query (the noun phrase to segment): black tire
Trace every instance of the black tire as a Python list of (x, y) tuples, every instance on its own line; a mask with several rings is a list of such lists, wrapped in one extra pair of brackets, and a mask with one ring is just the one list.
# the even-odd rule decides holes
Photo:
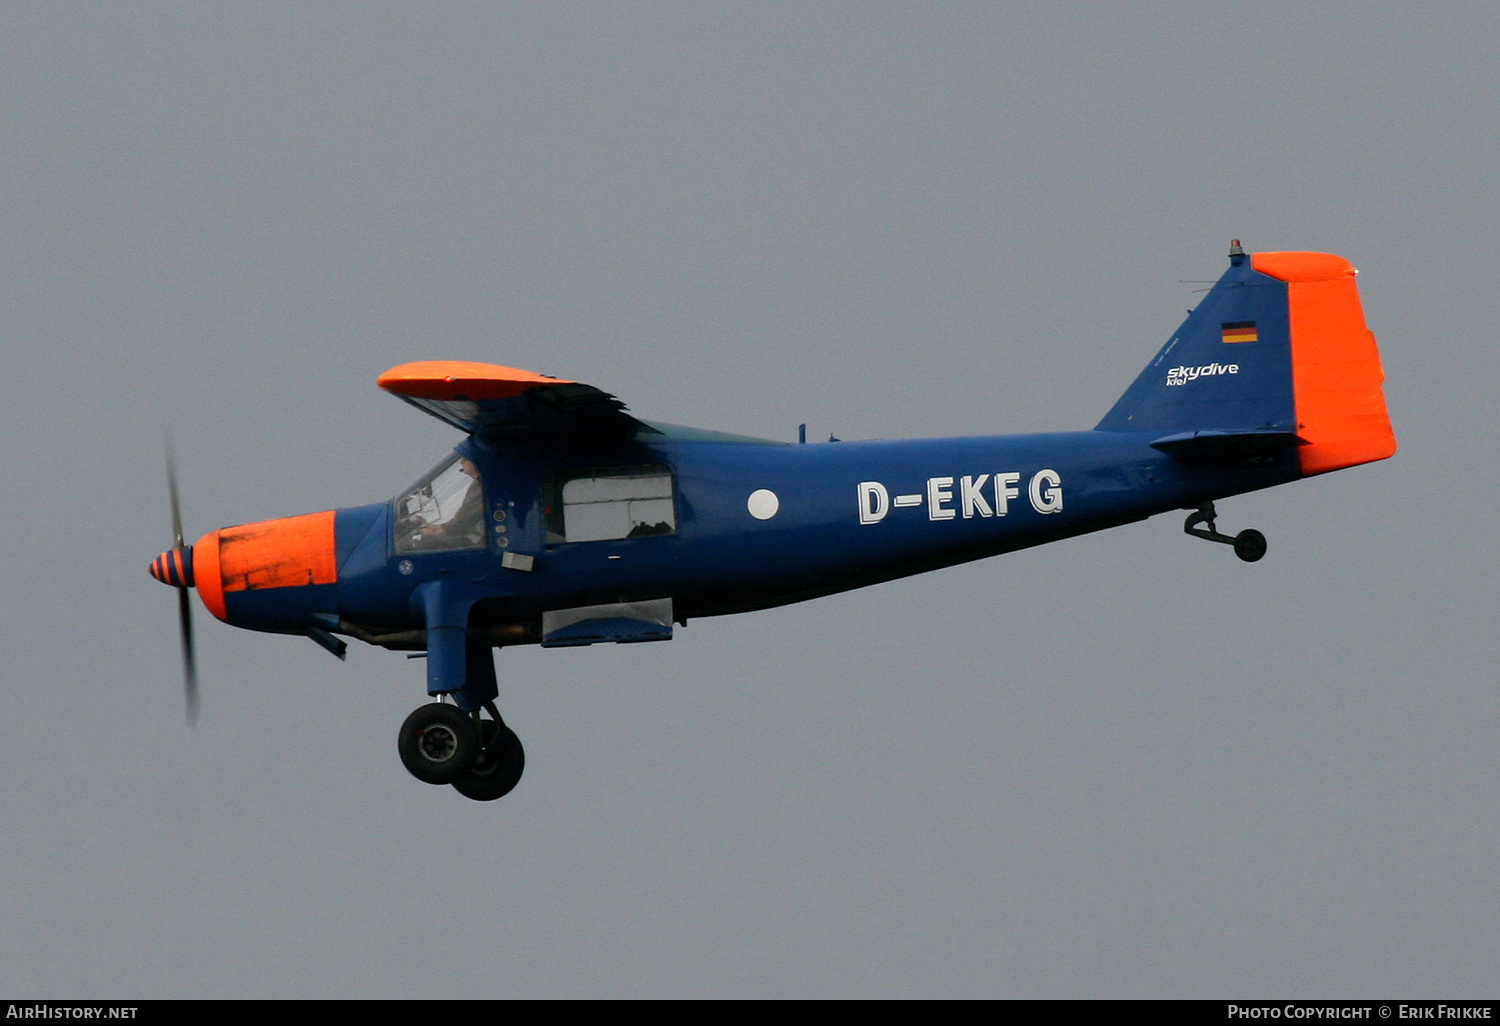
[(453, 787), (462, 795), (476, 801), (492, 801), (504, 796), (514, 789), (523, 774), (525, 761), (524, 750), (517, 736), (506, 726), (500, 724), (498, 742), (491, 749), (490, 742), (497, 734), (496, 723), (485, 719), (481, 724), (481, 735), (484, 741), (480, 756), (465, 773), (453, 782)]
[(452, 705), (433, 703), (415, 709), (405, 720), (398, 735), (398, 749), (402, 762), (411, 774), (421, 781), (432, 784), (449, 784), (469, 769), (479, 754), (478, 736), (470, 716)]
[(1267, 548), (1267, 543), (1263, 533), (1253, 529), (1247, 529), (1236, 535), (1233, 546), (1235, 554), (1242, 560), (1248, 562), (1254, 562), (1259, 560), (1265, 555)]

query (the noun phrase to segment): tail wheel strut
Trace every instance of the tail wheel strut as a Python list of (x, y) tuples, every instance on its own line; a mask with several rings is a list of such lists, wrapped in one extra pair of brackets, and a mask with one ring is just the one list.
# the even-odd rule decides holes
[(1218, 532), (1216, 528), (1216, 511), (1213, 503), (1209, 501), (1187, 516), (1184, 526), (1185, 533), (1206, 540), (1231, 545), (1237, 557), (1246, 562), (1259, 561), (1266, 553), (1267, 543), (1263, 533), (1253, 529), (1247, 529), (1233, 536)]

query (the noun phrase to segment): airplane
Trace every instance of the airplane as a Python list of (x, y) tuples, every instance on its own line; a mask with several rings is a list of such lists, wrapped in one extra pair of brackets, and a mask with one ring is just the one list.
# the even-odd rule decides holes
[(499, 713), (493, 650), (513, 645), (570, 646), (667, 640), (688, 621), (794, 603), (1187, 509), (1187, 534), (1231, 547), (1240, 560), (1255, 562), (1267, 551), (1260, 531), (1219, 532), (1216, 500), (1390, 457), (1397, 449), (1382, 390), (1384, 374), (1347, 259), (1319, 252), (1248, 252), (1234, 239), (1227, 270), (1093, 430), (1029, 435), (805, 444), (772, 441), (637, 419), (616, 397), (587, 384), (491, 364), (451, 361), (409, 362), (381, 374), (378, 386), (467, 436), (414, 484), (392, 500), (218, 529), (185, 546), (174, 469), (167, 454), (174, 546), (150, 564), (153, 577), (177, 589), (189, 721), (196, 719), (197, 683), (188, 589), (220, 620), (236, 627), (308, 637), (342, 660), (349, 638), (425, 659), (428, 701), (410, 714), (398, 732), (398, 754), (412, 776), (484, 802), (509, 794), (522, 776), (525, 750)]

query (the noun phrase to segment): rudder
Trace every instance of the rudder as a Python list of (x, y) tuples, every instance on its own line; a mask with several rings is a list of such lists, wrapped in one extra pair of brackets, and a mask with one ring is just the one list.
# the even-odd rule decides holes
[(1384, 374), (1374, 335), (1366, 326), (1355, 278), (1357, 272), (1346, 259), (1328, 254), (1300, 252), (1256, 253), (1251, 260), (1255, 271), (1287, 283), (1291, 341), (1291, 357), (1299, 436), (1307, 442), (1298, 451), (1304, 475), (1312, 475), (1387, 458), (1395, 453), (1397, 445), (1383, 395)]

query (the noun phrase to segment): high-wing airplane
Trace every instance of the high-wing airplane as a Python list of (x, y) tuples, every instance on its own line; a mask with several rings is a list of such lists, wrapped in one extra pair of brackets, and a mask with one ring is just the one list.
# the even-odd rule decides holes
[(789, 444), (640, 420), (613, 396), (589, 385), (489, 364), (435, 361), (399, 365), (380, 377), (379, 386), (467, 435), (451, 453), (393, 500), (214, 530), (185, 546), (174, 474), (170, 473), (175, 545), (151, 564), (152, 576), (178, 588), (190, 719), (197, 693), (187, 589), (192, 587), (218, 620), (252, 630), (306, 636), (343, 659), (347, 637), (392, 650), (424, 653), (428, 701), (398, 731), (399, 755), (412, 775), (482, 801), (499, 798), (515, 787), (524, 766), (523, 747), (499, 715), (493, 649), (513, 645), (566, 646), (666, 640), (691, 620), (796, 602), (1187, 509), (1186, 533), (1229, 546), (1245, 562), (1261, 559), (1267, 545), (1260, 532), (1219, 533), (1214, 500), (1388, 457), (1397, 448), (1382, 392), (1383, 373), (1373, 334), (1367, 330), (1350, 263), (1338, 256), (1307, 252), (1244, 253), (1236, 240), (1224, 274), (1093, 431), (948, 439)]

